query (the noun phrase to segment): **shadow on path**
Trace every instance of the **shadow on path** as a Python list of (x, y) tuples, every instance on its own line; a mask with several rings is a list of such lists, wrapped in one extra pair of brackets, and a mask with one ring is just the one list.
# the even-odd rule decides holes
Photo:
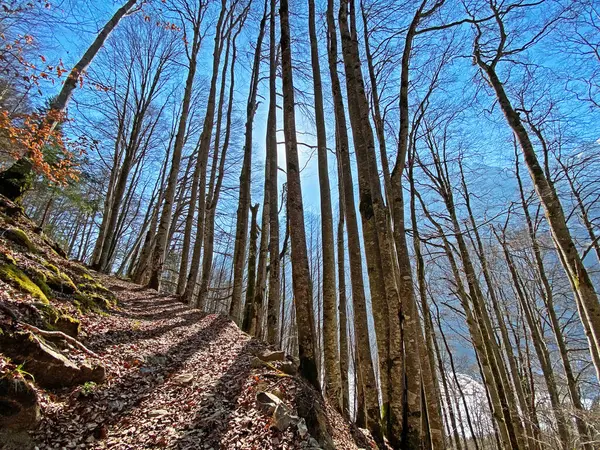
[(237, 400), (241, 393), (251, 371), (250, 361), (255, 349), (263, 348), (263, 344), (252, 338), (242, 346), (233, 362), (213, 387), (205, 393), (204, 398), (197, 408), (196, 416), (187, 427), (191, 430), (169, 447), (180, 448), (194, 448), (194, 445), (201, 441), (205, 448), (226, 448), (221, 446), (221, 439), (228, 429), (231, 417), (237, 407)]

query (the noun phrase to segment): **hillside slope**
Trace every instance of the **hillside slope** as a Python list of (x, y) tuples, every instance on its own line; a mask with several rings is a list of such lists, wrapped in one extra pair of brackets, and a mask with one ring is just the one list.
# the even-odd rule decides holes
[(334, 448), (351, 449), (371, 446), (360, 431), (352, 427), (306, 383), (296, 375), (294, 362), (244, 333), (227, 317), (204, 314), (168, 297), (124, 281), (99, 275), (63, 257), (59, 248), (44, 236), (15, 205), (0, 199), (0, 448), (81, 448), (282, 449)]

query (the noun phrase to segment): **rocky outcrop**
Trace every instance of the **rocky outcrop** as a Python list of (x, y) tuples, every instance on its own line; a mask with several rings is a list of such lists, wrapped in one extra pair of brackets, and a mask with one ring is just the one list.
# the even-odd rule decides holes
[(86, 362), (79, 364), (72, 361), (66, 357), (57, 349), (42, 338), (30, 332), (18, 332), (11, 335), (0, 336), (0, 344), (5, 354), (15, 361), (22, 364), (24, 369), (33, 376), (38, 385), (48, 388), (61, 388), (91, 382), (99, 383), (105, 380), (105, 370), (103, 366), (90, 364)]

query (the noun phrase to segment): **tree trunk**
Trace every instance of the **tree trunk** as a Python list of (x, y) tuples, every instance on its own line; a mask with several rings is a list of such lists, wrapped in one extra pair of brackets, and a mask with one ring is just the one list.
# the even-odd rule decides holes
[(267, 155), (269, 167), (269, 179), (264, 181), (268, 185), (269, 197), (269, 232), (270, 236), (269, 253), (269, 284), (267, 304), (267, 342), (278, 346), (278, 337), (280, 301), (280, 272), (279, 235), (278, 182), (277, 127), (277, 95), (276, 88), (277, 66), (276, 19), (276, 0), (270, 0), (270, 7), (269, 74), (269, 109), (267, 123)]
[[(525, 162), (537, 194), (543, 207), (557, 250), (561, 253), (565, 271), (569, 274), (573, 281), (573, 285), (581, 303), (583, 315), (580, 317), (582, 321), (588, 324), (592, 340), (591, 345), (600, 352), (600, 302), (588, 272), (580, 257), (568, 227), (560, 200), (553, 186), (549, 183), (539, 162), (529, 135), (524, 126), (518, 112), (514, 109), (505, 91), (504, 86), (496, 74), (495, 66), (485, 63), (476, 48), (475, 60), (487, 76), (488, 81), (494, 90), (500, 106), (508, 123), (515, 135), (523, 153)], [(594, 359), (597, 378), (600, 380), (600, 367)]]
[(283, 89), (284, 132), (285, 136), (287, 179), (287, 206), (289, 218), (292, 256), (293, 288), (295, 300), (300, 366), (300, 372), (316, 390), (320, 390), (319, 379), (316, 366), (314, 318), (312, 296), (312, 287), (309, 273), (300, 172), (298, 157), (297, 139), (295, 119), (295, 106), (289, 19), (288, 0), (280, 0), (281, 54)]
[(538, 241), (533, 223), (525, 197), (524, 189), (520, 175), (518, 160), (515, 160), (515, 172), (518, 183), (522, 206), (527, 224), (528, 231), (531, 242), (538, 275), (541, 285), (541, 290), (543, 297), (546, 310), (550, 319), (551, 326), (559, 352), (564, 370), (571, 402), (578, 413), (575, 417), (575, 423), (582, 442), (582, 447), (586, 450), (592, 450), (591, 444), (584, 444), (591, 441), (590, 432), (586, 423), (581, 415), (585, 410), (582, 403), (580, 394), (568, 354), (567, 346), (564, 338), (563, 333), (554, 305), (553, 291), (547, 276), (541, 252), (540, 245)]
[[(345, 260), (344, 217), (345, 213), (344, 202), (344, 188), (341, 175), (341, 162), (338, 157), (338, 187), (339, 209), (339, 218), (337, 230), (338, 286), (338, 299), (339, 325), (340, 340), (339, 338), (340, 354), (339, 366), (340, 368), (341, 392), (341, 412), (344, 417), (349, 418), (350, 416), (348, 371), (349, 367), (348, 356), (348, 329), (346, 283)], [(339, 143), (336, 137), (336, 155), (339, 155)]]
[(513, 283), (517, 298), (524, 313), (540, 365), (545, 381), (561, 443), (563, 449), (567, 449), (569, 446), (570, 439), (568, 426), (564, 417), (550, 358), (550, 354), (540, 329), (537, 321), (534, 317), (532, 308), (521, 287), (519, 277), (512, 257), (509, 251), (506, 241), (505, 236), (501, 237), (494, 231), (503, 251), (504, 255)]
[(323, 282), (323, 327), (325, 374), (325, 381), (326, 393), (340, 411), (342, 407), (342, 402), (338, 346), (338, 327), (336, 307), (335, 248), (333, 233), (333, 221), (329, 175), (325, 118), (323, 104), (323, 96), (315, 17), (315, 0), (309, 0), (309, 33), (314, 91), (315, 115), (317, 138), (319, 185), (320, 191), (321, 231), (322, 256), (323, 260), (322, 270)]
[(361, 398), (364, 399), (363, 408), (358, 408), (368, 428), (378, 440), (382, 441), (383, 434), (381, 430), (379, 400), (369, 338), (369, 333), (362, 265), (362, 259), (356, 209), (354, 198), (351, 165), (344, 104), (337, 68), (337, 35), (334, 18), (334, 0), (328, 0), (327, 18), (328, 30), (328, 58), (334, 106), (338, 159), (341, 170), (338, 176), (343, 194), (341, 199), (346, 220), (351, 286), (354, 311), (354, 324), (357, 356), (354, 367), (359, 384), (354, 391), (360, 390), (363, 394)]
[(251, 207), (252, 218), (250, 227), (250, 243), (248, 259), (248, 281), (246, 294), (245, 309), (242, 324), (242, 330), (252, 335), (256, 335), (256, 306), (254, 303), (254, 293), (255, 283), (256, 265), (257, 247), (258, 231), (257, 216), (259, 204), (257, 204)]
[(251, 197), (252, 146), (253, 142), (253, 122), (257, 106), (256, 101), (260, 72), (261, 51), (257, 44), (254, 56), (250, 86), (246, 108), (245, 138), (243, 152), (243, 159), (240, 177), (240, 188), (238, 204), (233, 259), (233, 277), (232, 298), (229, 313), (233, 320), (240, 324), (241, 316), (243, 282), (248, 233), (248, 220)]
[(204, 12), (199, 8), (196, 12), (197, 22), (194, 27), (187, 76), (179, 121), (171, 161), (171, 165), (164, 196), (164, 201), (156, 235), (156, 242), (150, 260), (150, 278), (146, 286), (159, 291), (167, 244), (167, 240), (171, 223), (179, 170), (185, 138), (195, 76), (197, 67), (197, 59), (201, 44), (202, 37), (200, 26)]
[[(209, 152), (212, 139), (216, 101), (216, 94), (217, 82), (219, 74), (220, 60), (224, 44), (224, 35), (230, 32), (231, 28), (223, 30), (227, 6), (226, 0), (222, 0), (220, 12), (215, 32), (212, 67), (212, 74), (205, 115), (200, 139), (197, 165), (194, 172), (193, 183), (198, 185), (197, 227), (191, 262), (191, 269), (183, 290), (182, 301), (191, 304), (198, 278), (201, 254), (204, 237), (206, 218), (206, 175)], [(190, 208), (195, 208), (195, 199), (191, 199)], [(226, 82), (222, 78), (221, 83)], [(199, 305), (200, 309), (205, 305)]]
[(224, 98), (224, 91), (226, 76), (226, 70), (229, 64), (228, 60), (230, 41), (228, 40), (223, 68), (219, 107), (211, 173), (211, 178), (209, 184), (209, 191), (206, 209), (206, 229), (204, 239), (204, 244), (202, 273), (198, 298), (198, 303), (201, 307), (206, 304), (212, 271), (214, 244), (214, 235), (216, 211), (219, 200), (221, 188), (225, 171), (225, 163), (230, 142), (233, 102), (235, 83), (235, 66), (237, 55), (236, 39), (239, 34), (239, 30), (233, 38), (233, 46), (230, 73), (230, 82), (228, 104), (226, 116), (226, 129), (223, 147), (219, 155), (222, 114)]

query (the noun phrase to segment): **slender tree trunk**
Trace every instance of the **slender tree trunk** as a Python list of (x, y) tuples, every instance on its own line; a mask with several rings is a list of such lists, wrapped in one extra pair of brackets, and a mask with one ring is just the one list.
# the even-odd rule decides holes
[(339, 165), (341, 169), (338, 177), (343, 189), (343, 201), (348, 241), (348, 248), (354, 317), (354, 323), (356, 346), (355, 374), (359, 382), (355, 387), (355, 392), (361, 391), (364, 402), (357, 409), (363, 417), (357, 416), (357, 422), (366, 424), (377, 440), (382, 441), (383, 433), (381, 429), (379, 401), (376, 381), (369, 339), (368, 323), (362, 265), (362, 259), (353, 187), (345, 111), (337, 67), (338, 54), (337, 49), (337, 35), (334, 18), (334, 0), (328, 0), (327, 18), (328, 30), (328, 58), (334, 104), (336, 135), (338, 142), (337, 148)]
[[(341, 411), (345, 418), (350, 418), (349, 393), (349, 386), (348, 371), (349, 367), (348, 356), (348, 329), (346, 284), (345, 261), (344, 217), (345, 213), (344, 202), (344, 188), (341, 176), (341, 162), (338, 157), (338, 187), (339, 209), (339, 218), (337, 230), (338, 286), (338, 293), (339, 329), (340, 337), (339, 341), (340, 349), (340, 359), (339, 363), (341, 380)], [(339, 145), (337, 137), (336, 140), (336, 154), (339, 155)]]
[(487, 286), (492, 308), (495, 314), (503, 345), (507, 358), (516, 397), (522, 412), (529, 418), (525, 424), (528, 431), (530, 447), (535, 448), (539, 446), (535, 438), (535, 427), (531, 424), (537, 424), (537, 419), (531, 410), (530, 406), (527, 402), (518, 368), (516, 362), (512, 346), (505, 323), (505, 318), (502, 314), (499, 307), (499, 303), (490, 271), (488, 262), (477, 224), (472, 210), (470, 193), (467, 186), (463, 171), (462, 164), (459, 162), (461, 177), (461, 184), (463, 192), (463, 196), (471, 225), (472, 231), (475, 238), (474, 248), (481, 265), (481, 271)]
[(221, 134), (220, 125), (222, 118), (222, 113), (224, 98), (224, 91), (230, 43), (228, 39), (224, 66), (223, 64), (222, 83), (219, 104), (219, 109), (217, 121), (218, 124), (215, 137), (214, 152), (206, 211), (206, 230), (204, 238), (204, 244), (202, 274), (198, 298), (198, 305), (205, 305), (207, 299), (209, 286), (212, 273), (214, 242), (214, 235), (216, 211), (219, 200), (221, 188), (225, 171), (225, 162), (230, 141), (231, 131), (232, 113), (235, 82), (235, 66), (237, 54), (236, 40), (240, 30), (238, 30), (233, 38), (233, 44), (232, 57), (230, 71), (230, 82), (228, 104), (226, 116), (226, 129), (223, 147), (219, 156), (220, 134)]
[(250, 86), (246, 108), (245, 138), (243, 151), (244, 155), (240, 177), (240, 188), (237, 212), (237, 216), (233, 260), (233, 275), (232, 298), (229, 313), (233, 320), (240, 324), (241, 317), (243, 282), (248, 233), (248, 220), (251, 197), (251, 178), (252, 160), (253, 122), (257, 107), (256, 100), (260, 75), (261, 48), (257, 45), (254, 56)]
[(580, 394), (568, 354), (568, 350), (554, 304), (553, 291), (547, 276), (541, 252), (540, 245), (538, 241), (533, 223), (525, 197), (525, 193), (520, 175), (518, 161), (517, 159), (515, 164), (516, 176), (518, 182), (522, 206), (526, 220), (529, 235), (531, 242), (538, 275), (541, 285), (541, 292), (543, 297), (546, 310), (548, 314), (555, 339), (558, 348), (566, 379), (570, 397), (573, 406), (577, 411), (575, 418), (575, 423), (582, 442), (582, 447), (586, 450), (592, 450), (591, 444), (584, 444), (591, 440), (589, 428), (581, 415), (584, 410)]
[(416, 214), (415, 189), (413, 171), (415, 166), (411, 163), (409, 167), (409, 177), (411, 194), (410, 198), (411, 224), (413, 232), (413, 244), (416, 260), (417, 278), (425, 331), (425, 341), (421, 337), (421, 332), (418, 328), (419, 344), (423, 350), (427, 349), (427, 354), (420, 353), (422, 369), (424, 400), (428, 421), (424, 424), (429, 431), (432, 448), (442, 448), (444, 444), (444, 436), (441, 403), (440, 383), (438, 379), (435, 361), (435, 337), (427, 300), (425, 273), (425, 266), (421, 250), (420, 237)]
[[(225, 38), (231, 31), (233, 24), (224, 24), (227, 11), (227, 1), (222, 0), (220, 13), (216, 28), (214, 42), (212, 74), (205, 116), (200, 141), (197, 164), (194, 174), (194, 183), (198, 182), (198, 197), (196, 234), (190, 267), (190, 271), (182, 297), (183, 301), (191, 304), (196, 287), (200, 266), (200, 261), (206, 221), (206, 173), (210, 147), (212, 139), (216, 102), (216, 92), (221, 56)], [(192, 200), (190, 208), (195, 206)], [(202, 310), (204, 305), (197, 305)], [(226, 82), (222, 78), (221, 83)]]
[(278, 197), (278, 166), (277, 143), (277, 95), (276, 88), (277, 66), (276, 19), (276, 0), (270, 0), (269, 71), (269, 109), (267, 123), (267, 155), (269, 167), (269, 179), (264, 181), (268, 185), (269, 197), (269, 232), (270, 236), (269, 253), (269, 281), (267, 315), (267, 341), (274, 345), (278, 345), (278, 338), (280, 299), (280, 287), (279, 222)]
[(501, 238), (496, 232), (496, 236), (503, 250), (504, 255), (513, 283), (517, 298), (520, 303), (526, 319), (532, 338), (533, 343), (544, 377), (554, 416), (559, 434), (560, 441), (563, 449), (567, 449), (570, 441), (569, 430), (564, 416), (552, 367), (549, 352), (533, 311), (521, 287), (520, 282), (514, 262), (509, 250), (504, 236)]
[[(447, 406), (448, 406), (448, 414), (450, 419), (449, 424), (450, 430), (455, 442), (457, 450), (462, 450), (459, 434), (458, 436), (458, 428), (456, 419), (453, 408), (448, 385), (447, 378), (445, 373), (443, 360), (440, 351), (438, 344), (434, 340), (434, 344), (435, 356), (437, 357), (440, 370), (440, 376)], [(458, 404), (457, 407), (458, 410)]]
[[(265, 336), (264, 322), (266, 312), (265, 295), (267, 280), (267, 263), (269, 252), (269, 241), (270, 235), (269, 231), (270, 225), (270, 192), (265, 181), (263, 193), (263, 205), (261, 221), (261, 234), (258, 257), (258, 261), (253, 301), (256, 309), (257, 319), (256, 336), (261, 338)], [(265, 180), (270, 180), (271, 176), (270, 171), (271, 167), (267, 158), (265, 162)]]
[[(592, 340), (591, 344), (597, 352), (600, 351), (600, 302), (588, 272), (580, 257), (568, 227), (560, 200), (556, 192), (546, 177), (542, 168), (539, 163), (534, 147), (518, 113), (512, 105), (505, 91), (504, 86), (496, 74), (495, 65), (491, 65), (484, 62), (477, 47), (475, 53), (475, 60), (484, 72), (490, 85), (494, 90), (500, 106), (508, 123), (515, 135), (523, 153), (525, 162), (537, 194), (544, 209), (557, 250), (561, 253), (565, 271), (569, 274), (573, 281), (573, 285), (581, 303), (583, 314), (580, 319), (589, 325)], [(600, 367), (594, 359), (597, 378), (600, 379)]]
[(323, 263), (322, 267), (323, 275), (323, 320), (325, 379), (326, 392), (340, 411), (342, 407), (342, 401), (338, 346), (338, 327), (336, 307), (335, 248), (333, 233), (333, 221), (329, 175), (325, 118), (323, 104), (323, 96), (315, 17), (315, 0), (309, 0), (309, 36), (311, 44), (311, 57), (314, 91), (315, 115), (317, 138), (320, 197), (322, 248)]
[(480, 312), (471, 307), (468, 295), (464, 287), (462, 278), (450, 244), (442, 228), (429, 212), (419, 194), (416, 193), (422, 208), (429, 221), (435, 226), (443, 242), (445, 251), (453, 274), (458, 291), (457, 295), (463, 307), (472, 342), (478, 358), (486, 387), (489, 394), (492, 415), (496, 421), (501, 439), (506, 448), (521, 449), (515, 433), (504, 392), (504, 388), (494, 356), (489, 347), (492, 343), (485, 341), (489, 339), (479, 314)]
[(196, 14), (197, 22), (194, 27), (187, 76), (178, 127), (175, 140), (170, 169), (164, 196), (164, 201), (156, 235), (156, 242), (150, 260), (150, 278), (147, 287), (159, 290), (167, 245), (167, 240), (172, 219), (173, 205), (177, 186), (177, 182), (184, 144), (195, 76), (197, 65), (197, 59), (201, 44), (201, 33), (200, 26), (203, 13), (199, 8)]
[(295, 119), (295, 106), (289, 19), (288, 0), (280, 0), (281, 53), (283, 92), (284, 129), (286, 148), (287, 187), (288, 198), (287, 205), (290, 227), (290, 233), (292, 256), (293, 287), (295, 300), (300, 366), (300, 373), (312, 384), (315, 389), (320, 390), (319, 379), (316, 363), (314, 321), (312, 303), (312, 289), (308, 265), (303, 205)]
[(248, 259), (248, 280), (246, 294), (245, 309), (242, 324), (242, 330), (252, 335), (256, 335), (256, 306), (254, 302), (255, 277), (256, 271), (257, 242), (258, 236), (258, 229), (257, 218), (259, 203), (251, 207), (250, 243)]
[(361, 13), (363, 21), (364, 45), (371, 90), (371, 97), (373, 108), (373, 119), (380, 152), (381, 165), (384, 179), (385, 194), (388, 205), (391, 205), (391, 177), (385, 137), (385, 126), (381, 112), (377, 82), (374, 64), (369, 41), (369, 32), (367, 12), (366, 12), (363, 1), (361, 0), (360, 4), (361, 8)]

